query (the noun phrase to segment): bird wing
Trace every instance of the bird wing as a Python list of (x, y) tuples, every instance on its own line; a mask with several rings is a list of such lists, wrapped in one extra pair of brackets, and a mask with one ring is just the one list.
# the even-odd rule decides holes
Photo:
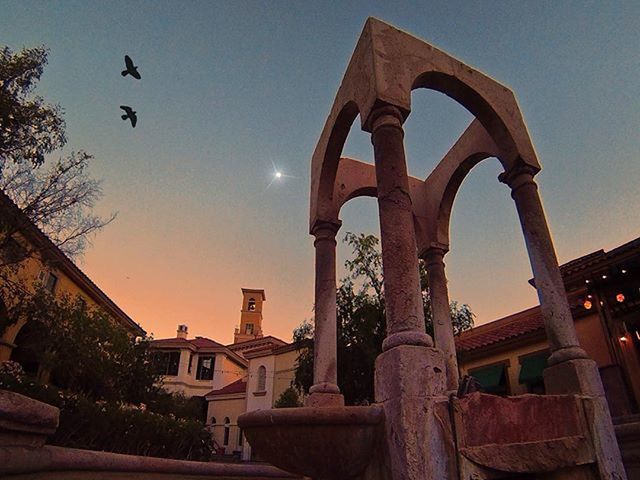
[(128, 70), (130, 70), (134, 68), (134, 65), (132, 59), (127, 55), (125, 55), (125, 64)]
[(137, 117), (134, 113), (130, 118), (132, 126), (132, 128), (136, 128), (135, 127), (137, 123)]
[(127, 115), (131, 115), (132, 111), (131, 107), (125, 106), (120, 106), (120, 108), (124, 110), (127, 114)]

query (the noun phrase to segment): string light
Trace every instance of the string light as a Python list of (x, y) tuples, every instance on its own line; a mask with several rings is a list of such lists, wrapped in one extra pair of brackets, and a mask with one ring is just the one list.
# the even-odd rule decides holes
[(621, 303), (625, 301), (625, 297), (624, 294), (620, 293), (619, 292), (616, 296), (616, 300)]
[(592, 302), (588, 300), (585, 300), (583, 304), (583, 306), (586, 310), (590, 310), (592, 307)]

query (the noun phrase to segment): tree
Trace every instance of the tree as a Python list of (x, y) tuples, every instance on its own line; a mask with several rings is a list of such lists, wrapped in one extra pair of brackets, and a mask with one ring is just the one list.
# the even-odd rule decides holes
[(300, 407), (301, 403), (299, 397), (298, 392), (292, 385), (285, 390), (281, 394), (274, 404), (274, 408), (287, 408)]
[[(352, 258), (344, 262), (349, 275), (341, 281), (337, 289), (338, 353), (338, 377), (339, 385), (347, 403), (354, 404), (373, 402), (374, 390), (374, 366), (375, 360), (382, 350), (382, 343), (386, 335), (386, 324), (381, 253), (378, 248), (379, 242), (374, 235), (347, 233), (344, 240), (352, 249)], [(307, 391), (313, 381), (313, 352), (310, 346), (300, 350), (296, 367), (295, 382), (298, 387)], [(469, 306), (465, 304), (461, 305), (454, 301), (450, 304), (454, 333), (457, 334), (472, 327), (474, 316)], [(427, 274), (425, 264), (421, 260), (419, 264), (422, 295), (427, 333), (433, 335), (433, 322)], [(294, 340), (302, 345), (313, 337), (313, 325), (306, 320), (294, 332)]]
[(31, 94), (42, 74), (47, 61), (47, 49), (43, 46), (32, 48), (26, 48), (14, 54), (11, 49), (5, 46), (0, 48), (0, 159), (10, 159), (18, 163), (30, 163), (36, 167), (44, 162), (45, 155), (63, 147), (66, 142), (65, 127), (61, 108), (57, 105), (46, 104), (42, 98)]
[[(92, 156), (82, 151), (74, 152), (53, 162), (45, 168), (45, 156), (66, 145), (65, 124), (60, 106), (47, 104), (41, 97), (31, 95), (43, 72), (48, 52), (44, 46), (14, 52), (7, 47), (0, 47), (0, 187), (23, 212), (37, 226), (67, 255), (75, 258), (83, 254), (91, 235), (114, 219), (115, 215), (103, 219), (90, 212), (102, 195), (100, 183), (89, 176), (87, 169)], [(4, 239), (9, 238), (14, 232), (4, 231)]]
[(158, 378), (152, 367), (148, 339), (133, 339), (122, 326), (115, 324), (109, 316), (98, 308), (90, 308), (81, 298), (65, 294), (55, 296), (40, 287), (28, 300), (21, 305), (19, 315), (27, 321), (25, 337), (23, 341), (23, 353), (34, 359), (38, 366), (37, 379), (44, 384), (51, 381), (58, 386), (97, 399), (124, 401), (134, 403), (146, 402), (155, 391)]

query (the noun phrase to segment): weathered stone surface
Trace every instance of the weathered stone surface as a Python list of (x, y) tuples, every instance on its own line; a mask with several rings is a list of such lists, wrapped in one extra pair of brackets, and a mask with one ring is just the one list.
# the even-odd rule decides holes
[(375, 393), (377, 402), (384, 402), (391, 399), (416, 397), (424, 399), (433, 396), (442, 396), (446, 391), (446, 384), (445, 361), (442, 352), (435, 348), (407, 345), (402, 345), (380, 354), (376, 360), (375, 377)]
[(287, 471), (321, 480), (346, 480), (362, 473), (371, 462), (378, 438), (383, 429), (383, 409), (379, 406), (373, 405), (366, 407), (345, 407), (297, 408), (266, 410), (245, 413), (239, 417), (238, 423), (245, 433), (253, 448), (262, 458)]
[(47, 436), (53, 434), (57, 428), (59, 419), (59, 409), (47, 404), (13, 392), (0, 390), (0, 445), (14, 445), (37, 446), (43, 445)]
[(75, 479), (79, 480), (118, 479), (159, 480), (201, 478), (258, 480), (300, 478), (269, 465), (251, 464), (252, 465), (198, 462), (128, 455), (48, 446), (38, 448), (20, 447), (0, 447), (0, 479), (45, 479), (60, 480)]
[(312, 393), (305, 398), (305, 407), (339, 407), (344, 406), (344, 396), (340, 394), (336, 394), (320, 392)]

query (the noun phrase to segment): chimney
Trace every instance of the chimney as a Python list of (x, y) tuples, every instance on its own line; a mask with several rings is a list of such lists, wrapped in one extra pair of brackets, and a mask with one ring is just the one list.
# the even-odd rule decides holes
[(188, 326), (184, 324), (180, 324), (182, 325), (178, 325), (177, 332), (177, 338), (181, 338), (186, 339), (187, 337), (188, 330)]

